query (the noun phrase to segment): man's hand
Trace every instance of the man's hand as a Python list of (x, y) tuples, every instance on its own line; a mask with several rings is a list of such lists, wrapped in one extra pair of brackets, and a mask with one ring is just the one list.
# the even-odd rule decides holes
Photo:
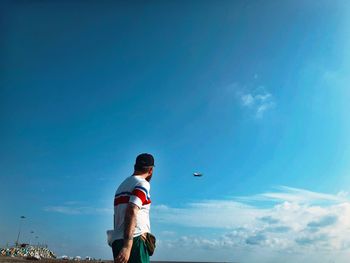
[(114, 259), (114, 263), (127, 263), (130, 257), (131, 249), (131, 247), (123, 247), (116, 258)]

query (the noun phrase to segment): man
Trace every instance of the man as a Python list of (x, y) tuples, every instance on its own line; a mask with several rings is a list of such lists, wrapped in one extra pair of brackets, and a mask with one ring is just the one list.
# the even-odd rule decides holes
[(150, 181), (152, 177), (154, 164), (154, 159), (152, 155), (147, 153), (144, 153), (137, 156), (134, 168), (134, 173), (123, 181), (118, 188), (115, 195), (114, 204), (114, 231), (108, 231), (108, 242), (112, 247), (113, 255), (115, 263), (149, 263), (149, 256), (144, 239), (144, 235), (148, 232), (150, 232), (150, 225), (149, 214), (151, 201), (150, 198)]

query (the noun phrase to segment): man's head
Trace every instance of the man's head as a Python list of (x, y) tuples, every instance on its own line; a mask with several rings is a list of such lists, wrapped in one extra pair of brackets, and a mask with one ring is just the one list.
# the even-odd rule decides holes
[(139, 155), (138, 154), (134, 167), (134, 175), (144, 175), (146, 180), (149, 181), (151, 180), (153, 172), (154, 163), (154, 159), (152, 155), (147, 153), (143, 153)]

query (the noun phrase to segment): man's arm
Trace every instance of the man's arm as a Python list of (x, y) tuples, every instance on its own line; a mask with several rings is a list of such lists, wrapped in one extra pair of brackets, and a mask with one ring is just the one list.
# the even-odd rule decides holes
[(139, 208), (138, 206), (132, 203), (129, 203), (126, 210), (125, 218), (124, 222), (125, 226), (124, 227), (124, 247), (131, 247), (132, 245), (133, 237), (136, 225), (136, 219)]
[(132, 203), (129, 203), (126, 209), (125, 217), (124, 222), (124, 245), (117, 257), (116, 259), (115, 257), (115, 263), (127, 263), (129, 259), (133, 242), (133, 236), (136, 225), (136, 219), (139, 208), (138, 206)]

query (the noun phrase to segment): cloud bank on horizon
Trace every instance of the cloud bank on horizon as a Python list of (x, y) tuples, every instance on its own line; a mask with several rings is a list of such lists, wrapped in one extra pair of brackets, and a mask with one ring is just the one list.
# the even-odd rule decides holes
[(178, 208), (161, 205), (153, 207), (154, 211), (154, 220), (158, 223), (172, 224), (201, 229), (205, 228), (222, 234), (210, 237), (194, 235), (173, 236), (161, 240), (160, 246), (167, 249), (178, 248), (206, 249), (215, 254), (225, 251), (231, 251), (231, 257), (227, 256), (226, 260), (239, 259), (236, 253), (243, 253), (243, 257), (250, 257), (254, 251), (258, 256), (262, 253), (279, 256), (288, 255), (287, 263), (296, 260), (295, 255), (306, 257), (311, 257), (318, 253), (324, 253), (332, 258), (337, 254), (350, 252), (350, 201), (347, 197), (347, 193), (343, 192), (334, 195), (309, 191), (307, 190), (281, 186), (274, 192), (268, 192), (252, 196), (236, 197), (225, 200), (207, 200), (188, 204), (183, 207)]

